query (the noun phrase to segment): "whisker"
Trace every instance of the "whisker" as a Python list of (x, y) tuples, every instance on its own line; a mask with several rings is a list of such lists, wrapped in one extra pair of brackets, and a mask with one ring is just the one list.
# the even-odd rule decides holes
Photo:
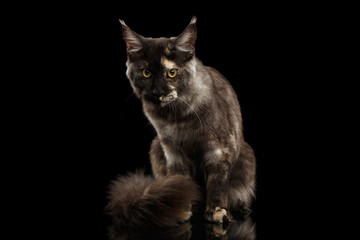
[(194, 112), (199, 120), (201, 127), (201, 132), (202, 130), (202, 126), (203, 128), (201, 120), (198, 114), (194, 108), (188, 103), (183, 99), (178, 96), (176, 97), (179, 99), (189, 106)]
[(127, 101), (132, 97), (136, 97), (135, 93), (133, 91), (132, 93), (128, 95), (125, 99), (125, 101)]
[(173, 105), (174, 112), (175, 122), (176, 124), (177, 122), (177, 112), (176, 105), (173, 101), (171, 104)]
[(174, 102), (170, 102), (169, 105), (170, 111), (173, 113), (174, 117), (175, 123), (177, 123), (177, 119), (176, 114), (177, 116), (176, 108), (176, 104), (175, 106)]

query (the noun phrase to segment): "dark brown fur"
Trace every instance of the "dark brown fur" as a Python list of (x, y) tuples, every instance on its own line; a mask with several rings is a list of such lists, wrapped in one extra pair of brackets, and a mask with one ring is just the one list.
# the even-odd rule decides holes
[(123, 229), (142, 226), (142, 228), (161, 227), (171, 227), (176, 226), (181, 222), (185, 221), (187, 216), (183, 214), (190, 210), (190, 206), (196, 202), (199, 198), (199, 190), (197, 185), (188, 177), (180, 175), (174, 175), (158, 179), (155, 179), (150, 176), (146, 176), (143, 172), (138, 171), (137, 173), (119, 177), (110, 185), (109, 192), (109, 201), (105, 211), (113, 217), (113, 227), (116, 229)]
[[(216, 70), (205, 66), (195, 57), (196, 19), (195, 17), (180, 36), (169, 38), (146, 38), (134, 32), (122, 21), (124, 38), (127, 46), (128, 61), (126, 73), (137, 97), (142, 101), (144, 113), (156, 130), (157, 134), (151, 145), (150, 156), (153, 173), (156, 179), (161, 182), (174, 176), (182, 175), (194, 180), (203, 188), (206, 195), (205, 219), (212, 222), (223, 222), (231, 220), (233, 211), (248, 211), (255, 196), (255, 176), (256, 162), (252, 148), (246, 143), (243, 136), (242, 117), (236, 94), (227, 79)], [(169, 222), (169, 211), (177, 211), (175, 207), (184, 207), (192, 200), (191, 191), (197, 189), (188, 181), (189, 188), (180, 187), (175, 184), (170, 186), (178, 189), (163, 188), (160, 183), (156, 191), (160, 198), (165, 191), (170, 191), (172, 197), (178, 199), (176, 204), (169, 208), (161, 208), (159, 215), (166, 214), (165, 220)], [(112, 190), (112, 214), (120, 219), (130, 211), (124, 207), (124, 203), (121, 199), (126, 198), (128, 202), (139, 202), (147, 184), (153, 184), (148, 177), (140, 186), (133, 198), (125, 192)], [(132, 214), (127, 214), (127, 218), (134, 218), (133, 223), (139, 224), (145, 221), (144, 216), (148, 217), (155, 221), (164, 216), (157, 216), (140, 214), (141, 218), (136, 217), (139, 212), (139, 205), (131, 208)], [(132, 185), (132, 179), (128, 179), (120, 184)], [(177, 69), (177, 75), (170, 77), (169, 72)], [(152, 73), (148, 76), (143, 74), (144, 69)], [(184, 206), (179, 202), (188, 199)], [(170, 199), (164, 204), (172, 204)]]

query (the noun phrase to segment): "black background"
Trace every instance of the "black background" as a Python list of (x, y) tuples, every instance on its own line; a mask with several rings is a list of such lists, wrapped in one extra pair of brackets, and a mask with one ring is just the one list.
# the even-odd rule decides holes
[(55, 6), (47, 10), (46, 16), (38, 18), (36, 30), (30, 27), (31, 34), (42, 36), (29, 48), (42, 60), (32, 69), (40, 80), (32, 82), (31, 96), (36, 101), (22, 103), (27, 110), (23, 115), (30, 120), (24, 127), (25, 137), (23, 142), (30, 142), (27, 152), (39, 159), (29, 167), (45, 168), (36, 183), (44, 197), (36, 202), (50, 211), (43, 222), (49, 222), (53, 233), (80, 238), (106, 239), (106, 229), (111, 220), (104, 214), (107, 185), (118, 175), (144, 167), (150, 174), (148, 151), (155, 132), (143, 114), (140, 101), (132, 94), (132, 89), (125, 75), (126, 51), (118, 18), (123, 19), (131, 29), (146, 37), (169, 37), (179, 35), (185, 28), (194, 14), (197, 18), (198, 37), (196, 44), (196, 55), (206, 65), (216, 68), (231, 82), (238, 96), (242, 110), (245, 140), (254, 148), (257, 159), (257, 198), (254, 204), (253, 218), (256, 223), (258, 239), (282, 238), (289, 236), (285, 232), (304, 234), (310, 227), (312, 221), (297, 223), (303, 217), (308, 200), (305, 194), (314, 194), (308, 186), (315, 167), (313, 161), (314, 155), (307, 152), (316, 136), (308, 132), (308, 128), (322, 124), (313, 116), (319, 109), (309, 105), (309, 101), (318, 90), (319, 81), (317, 69), (321, 68), (318, 60), (323, 52), (320, 35), (326, 30), (325, 20), (318, 18), (318, 6), (290, 4), (244, 4), (208, 3), (195, 6), (186, 2), (155, 4), (150, 1), (144, 3), (124, 3), (120, 2)]

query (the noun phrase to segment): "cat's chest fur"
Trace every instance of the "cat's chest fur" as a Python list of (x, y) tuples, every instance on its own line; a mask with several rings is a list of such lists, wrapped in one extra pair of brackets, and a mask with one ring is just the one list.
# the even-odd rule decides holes
[(171, 120), (158, 116), (155, 114), (147, 114), (150, 121), (156, 130), (159, 137), (162, 143), (174, 146), (174, 148), (182, 148), (185, 152), (186, 148), (193, 148), (198, 145), (199, 141), (203, 139), (205, 135), (202, 132), (202, 126), (201, 119), (193, 115), (185, 120), (176, 119), (176, 117), (170, 117)]

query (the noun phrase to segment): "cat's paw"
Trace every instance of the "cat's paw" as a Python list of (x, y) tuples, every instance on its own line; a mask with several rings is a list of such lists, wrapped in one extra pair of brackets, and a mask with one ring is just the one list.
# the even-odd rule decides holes
[[(209, 223), (207, 224), (206, 225), (206, 232), (207, 236), (215, 237), (217, 238), (223, 236), (227, 234), (227, 228), (223, 224), (217, 223)], [(212, 239), (211, 237), (210, 239)]]
[(192, 215), (192, 211), (190, 210), (188, 210), (183, 212), (178, 216), (178, 220), (181, 224), (182, 223), (189, 221)]
[(205, 215), (205, 219), (210, 222), (219, 223), (226, 223), (230, 222), (230, 218), (229, 217), (226, 209), (218, 207), (214, 207), (216, 208), (208, 208), (206, 211)]
[(189, 204), (188, 208), (183, 211), (179, 214), (177, 218), (178, 220), (178, 222), (183, 223), (189, 221), (192, 215), (193, 215), (192, 212), (192, 206), (193, 205)]

